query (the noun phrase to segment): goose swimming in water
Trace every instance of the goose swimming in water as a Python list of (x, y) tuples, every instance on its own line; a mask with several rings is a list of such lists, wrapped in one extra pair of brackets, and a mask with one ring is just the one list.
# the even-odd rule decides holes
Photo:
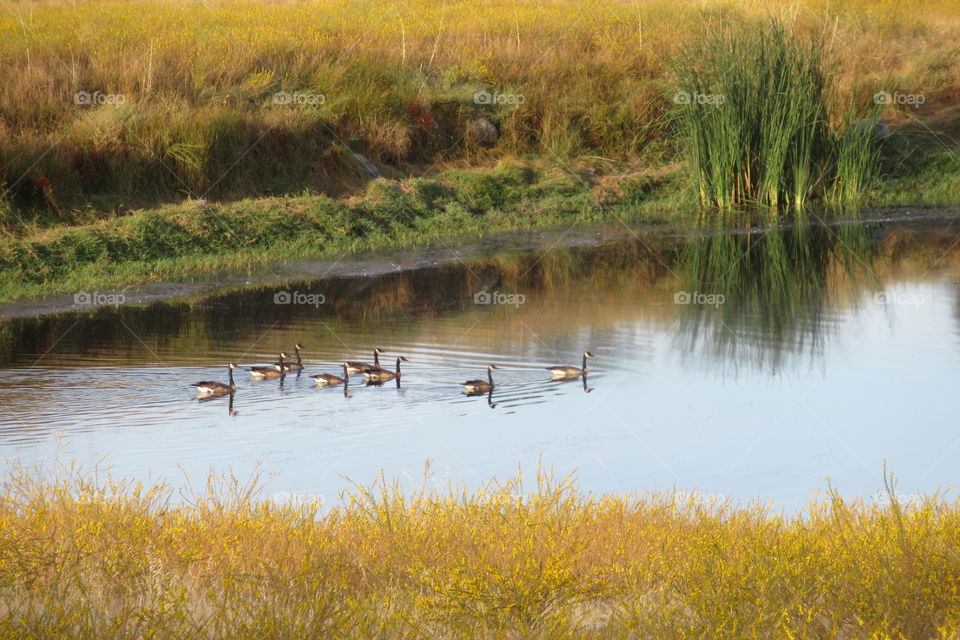
[[(283, 364), (285, 372), (302, 372), (303, 368), (300, 350), (304, 348), (302, 344), (298, 343), (295, 346), (295, 353), (297, 361), (296, 363)], [(279, 362), (274, 364), (274, 366), (280, 366)]]
[(385, 353), (379, 348), (374, 348), (373, 352), (374, 360), (374, 365), (359, 361), (347, 361), (347, 372), (352, 375), (366, 372), (367, 370), (380, 369), (379, 356)]
[(246, 369), (250, 372), (252, 379), (271, 379), (282, 378), (285, 376), (286, 370), (284, 363), (284, 359), (288, 357), (286, 353), (281, 352), (279, 355), (279, 362), (274, 365), (263, 367), (253, 367)]
[(495, 386), (492, 376), (492, 370), (497, 369), (496, 365), (490, 364), (487, 368), (488, 376), (487, 380), (478, 379), (474, 380), (470, 380), (463, 383), (464, 387), (464, 393), (468, 395), (478, 395), (492, 391)]
[(369, 368), (362, 372), (366, 381), (371, 382), (382, 382), (394, 379), (400, 380), (401, 374), (401, 362), (407, 362), (407, 358), (400, 356), (396, 360), (396, 370), (394, 371), (378, 367)]
[(546, 368), (550, 371), (553, 379), (574, 379), (586, 375), (588, 371), (587, 366), (587, 359), (593, 356), (588, 352), (583, 352), (582, 367), (578, 368), (566, 365), (557, 365)]
[(233, 393), (236, 388), (233, 376), (233, 369), (238, 368), (234, 362), (227, 365), (228, 369), (228, 384), (217, 381), (201, 381), (193, 383), (191, 386), (195, 387), (198, 396), (220, 396)]
[(348, 370), (348, 365), (345, 361), (343, 364), (344, 377), (340, 377), (329, 373), (323, 373), (312, 376), (317, 386), (333, 386), (346, 383), (349, 379)]

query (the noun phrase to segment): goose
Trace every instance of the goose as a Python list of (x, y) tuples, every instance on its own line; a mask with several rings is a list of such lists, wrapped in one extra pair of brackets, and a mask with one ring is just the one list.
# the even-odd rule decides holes
[(487, 368), (488, 376), (487, 380), (478, 379), (474, 380), (470, 380), (463, 383), (464, 387), (464, 393), (468, 395), (478, 395), (492, 391), (495, 386), (492, 377), (492, 370), (497, 369), (496, 365), (490, 364)]
[(263, 367), (254, 367), (246, 369), (250, 372), (252, 379), (273, 379), (285, 377), (286, 367), (283, 360), (288, 357), (286, 353), (281, 352), (279, 355), (279, 362), (274, 365)]
[(325, 373), (319, 374), (312, 376), (317, 386), (332, 386), (346, 383), (349, 377), (347, 372), (348, 368), (346, 361), (343, 365), (344, 376), (340, 377), (333, 374)]
[(374, 360), (374, 365), (372, 366), (367, 363), (358, 361), (346, 361), (348, 374), (354, 374), (363, 373), (368, 370), (380, 368), (379, 355), (384, 354), (384, 352), (379, 348), (374, 348), (373, 352)]
[(228, 385), (218, 381), (202, 381), (196, 382), (191, 385), (196, 388), (198, 396), (219, 396), (227, 394), (231, 394), (237, 389), (233, 377), (233, 369), (238, 367), (234, 362), (227, 365), (228, 371)]
[(407, 362), (407, 358), (399, 355), (396, 360), (396, 370), (394, 371), (378, 367), (369, 368), (362, 372), (366, 381), (371, 382), (382, 382), (394, 379), (400, 380), (401, 374), (401, 362)]
[[(295, 346), (295, 351), (297, 362), (283, 365), (286, 372), (302, 372), (303, 368), (300, 350), (304, 348), (302, 344), (298, 343)], [(279, 362), (274, 364), (274, 366), (280, 366)]]
[(578, 368), (566, 365), (557, 365), (546, 368), (550, 371), (553, 379), (573, 379), (586, 375), (588, 371), (587, 366), (587, 359), (593, 356), (588, 352), (583, 352), (582, 367)]

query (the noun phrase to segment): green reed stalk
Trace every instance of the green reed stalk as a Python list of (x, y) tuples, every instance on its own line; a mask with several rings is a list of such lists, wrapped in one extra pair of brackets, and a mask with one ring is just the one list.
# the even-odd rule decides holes
[(794, 35), (777, 22), (755, 23), (723, 29), (684, 49), (673, 62), (672, 72), (677, 84), (675, 121), (686, 146), (686, 151), (702, 206), (725, 209), (745, 204), (802, 210), (811, 199), (829, 194), (846, 203), (866, 186), (875, 160), (871, 127), (857, 126), (834, 134), (829, 124), (828, 83), (823, 68), (823, 44), (819, 37)]

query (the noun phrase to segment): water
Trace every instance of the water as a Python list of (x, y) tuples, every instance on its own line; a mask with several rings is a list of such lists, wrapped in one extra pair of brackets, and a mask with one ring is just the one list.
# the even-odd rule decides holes
[[(367, 484), (380, 473), (419, 485), (430, 460), (432, 484), (445, 485), (448, 479), (473, 485), (541, 465), (563, 475), (574, 470), (583, 488), (596, 492), (677, 489), (743, 501), (759, 499), (793, 511), (830, 483), (844, 494), (876, 499), (886, 461), (905, 495), (949, 489), (956, 479), (960, 450), (954, 395), (960, 368), (960, 249), (952, 223), (928, 222), (802, 228), (739, 234), (706, 233), (684, 238), (642, 233), (586, 247), (509, 250), (464, 262), (370, 277), (347, 277), (233, 291), (201, 300), (4, 321), (0, 332), (0, 456), (27, 464), (78, 461), (87, 468), (108, 466), (115, 475), (198, 485), (212, 468), (246, 477), (256, 469), (271, 475), (265, 495), (335, 498), (354, 481)], [(236, 396), (197, 402), (188, 384), (200, 379), (226, 380), (226, 363), (267, 364), (303, 342), (306, 373), (280, 381), (253, 381), (238, 368)], [(349, 387), (315, 388), (310, 374), (332, 372), (345, 360), (370, 360), (373, 346), (382, 347), (389, 368), (397, 354), (407, 357), (400, 386), (365, 387), (357, 376)], [(588, 381), (552, 382), (544, 367), (554, 364), (578, 365), (584, 349), (593, 352)], [(493, 396), (465, 397), (459, 382), (484, 376), (487, 363), (498, 365)], [(274, 304), (278, 291), (312, 304)]]

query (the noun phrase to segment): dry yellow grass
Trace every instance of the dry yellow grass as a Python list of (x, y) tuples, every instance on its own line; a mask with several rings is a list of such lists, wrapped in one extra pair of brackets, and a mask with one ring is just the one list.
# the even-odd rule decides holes
[[(654, 163), (671, 85), (664, 63), (680, 47), (722, 22), (775, 17), (793, 29), (826, 33), (840, 114), (850, 102), (867, 100), (877, 88), (926, 95), (926, 111), (960, 97), (960, 11), (952, 0), (915, 1), (741, 0), (573, 0), (399, 1), (307, 0), (302, 2), (129, 0), (82, 2), (5, 2), (0, 13), (0, 158), (0, 181), (14, 185), (15, 205), (59, 208), (99, 196), (115, 207), (117, 196), (136, 201), (188, 193), (222, 196), (296, 190), (308, 186), (332, 192), (357, 182), (342, 165), (340, 141), (397, 169), (458, 159), (478, 162), (509, 154), (637, 156)], [(467, 124), (482, 113), (496, 119), (502, 136), (493, 151), (474, 145)], [(471, 96), (481, 89), (523, 96), (523, 104), (475, 105)], [(74, 103), (75, 93), (123, 96), (123, 104), (92, 107)], [(320, 101), (277, 105), (272, 99), (277, 91), (324, 96)], [(916, 110), (891, 108), (887, 116), (914, 117)]]
[(169, 488), (118, 482), (70, 471), (49, 475), (21, 468), (7, 474), (0, 501), (0, 635), (12, 638), (899, 638), (956, 638), (960, 621), (960, 504), (932, 497), (911, 506), (852, 503), (831, 492), (796, 517), (783, 517), (764, 507), (712, 503), (689, 495), (593, 496), (581, 492), (573, 481), (541, 474), (532, 482), (519, 476), (472, 492), (460, 490), (405, 492), (387, 482), (354, 491), (329, 510), (314, 503), (292, 505), (258, 501), (255, 486), (215, 477), (204, 492), (173, 502)]

